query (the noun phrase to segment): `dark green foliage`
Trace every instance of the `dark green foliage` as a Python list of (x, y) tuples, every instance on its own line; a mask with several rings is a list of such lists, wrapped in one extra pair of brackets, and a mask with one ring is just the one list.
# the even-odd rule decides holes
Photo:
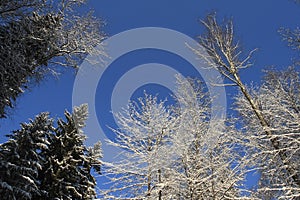
[(32, 120), (27, 124), (25, 123), (21, 124), (21, 129), (13, 132), (14, 133), (8, 136), (10, 139), (5, 143), (0, 145), (0, 191), (1, 199), (30, 199), (34, 196), (39, 196), (43, 194), (43, 191), (39, 189), (38, 171), (42, 169), (44, 161), (44, 159), (40, 152), (47, 151), (49, 143), (49, 138), (53, 133), (54, 129), (52, 125), (52, 120), (49, 118), (47, 113), (41, 113), (33, 122)]
[(77, 6), (83, 4), (85, 0), (60, 0), (56, 1), (48, 0), (1, 0), (0, 3), (0, 119), (7, 116), (7, 107), (12, 107), (18, 96), (43, 78), (47, 72), (57, 73), (57, 66), (67, 66), (77, 68), (83, 57), (92, 51), (93, 47), (99, 44), (103, 37), (102, 33), (99, 32), (100, 22), (89, 13), (84, 16), (77, 16), (73, 10)]
[(93, 168), (100, 174), (100, 162), (101, 152), (100, 145), (96, 144), (94, 148), (88, 148), (83, 144), (85, 137), (81, 129), (87, 116), (87, 107), (82, 106), (74, 109), (74, 114), (65, 111), (66, 122), (59, 118), (57, 128), (54, 128), (52, 120), (47, 113), (43, 113), (37, 116), (35, 120), (31, 120), (29, 124), (21, 124), (21, 129), (8, 136), (10, 140), (0, 146), (0, 195), (2, 199), (39, 199), (43, 200), (48, 199), (93, 199), (96, 195), (95, 188), (96, 182), (91, 172)]

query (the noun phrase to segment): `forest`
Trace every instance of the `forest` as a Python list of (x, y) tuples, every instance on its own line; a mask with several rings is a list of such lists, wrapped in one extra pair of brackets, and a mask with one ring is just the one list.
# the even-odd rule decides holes
[[(223, 84), (213, 84), (213, 87), (224, 87), (236, 91), (234, 95), (229, 97), (228, 115), (220, 117), (212, 115), (221, 108), (212, 106), (213, 100), (203, 80), (176, 74), (172, 102), (146, 92), (136, 100), (131, 100), (121, 113), (113, 113), (119, 127), (108, 127), (116, 136), (115, 140), (95, 141), (93, 146), (89, 146), (85, 143), (90, 133), (86, 133), (85, 127), (92, 105), (86, 104), (74, 106), (71, 111), (61, 111), (62, 117), (54, 117), (48, 112), (42, 112), (21, 123), (18, 129), (7, 133), (0, 132), (6, 138), (0, 145), (0, 194), (2, 200), (75, 199), (156, 199), (161, 200), (170, 199), (209, 200), (226, 199), (277, 200), (300, 199), (300, 73), (299, 69), (300, 29), (286, 26), (277, 30), (284, 45), (296, 54), (291, 56), (292, 63), (287, 62), (284, 68), (268, 67), (263, 69), (263, 78), (257, 83), (249, 84), (243, 81), (243, 72), (253, 67), (255, 54), (259, 54), (258, 49), (246, 50), (237, 36), (233, 18), (226, 18), (213, 11), (200, 20), (201, 31), (195, 39), (200, 46), (196, 47), (187, 46), (187, 50), (192, 51), (195, 57), (204, 61), (209, 68), (217, 71)], [(43, 83), (49, 77), (55, 76), (59, 78), (61, 70), (67, 68), (73, 70), (75, 76), (85, 58), (89, 55), (110, 57), (104, 48), (98, 48), (109, 36), (102, 30), (106, 20), (98, 18), (87, 6), (86, 0), (0, 0), (0, 130), (2, 125), (1, 120), (12, 118), (22, 96)], [(102, 151), (103, 142), (121, 151), (112, 162), (104, 159), (106, 152)], [(256, 184), (252, 187), (247, 186), (249, 172), (257, 174)], [(300, 9), (300, 1), (287, 1), (287, 2)]]

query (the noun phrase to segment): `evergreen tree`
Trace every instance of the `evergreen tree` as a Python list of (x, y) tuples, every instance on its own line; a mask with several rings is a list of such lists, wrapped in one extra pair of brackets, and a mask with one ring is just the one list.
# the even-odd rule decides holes
[(60, 0), (56, 1), (48, 0), (1, 0), (0, 3), (0, 118), (6, 117), (7, 107), (12, 107), (17, 97), (30, 87), (41, 80), (47, 72), (57, 73), (58, 66), (67, 66), (77, 68), (82, 59), (89, 53), (101, 53), (92, 48), (99, 44), (103, 38), (103, 34), (99, 32), (100, 21), (94, 18), (91, 13), (83, 14), (79, 16), (75, 13), (76, 8), (84, 4), (86, 0)]
[(88, 114), (87, 109), (87, 105), (83, 105), (80, 107), (75, 107), (72, 115), (66, 111), (65, 112), (66, 121), (59, 119), (58, 122), (58, 126), (55, 130), (55, 134), (51, 140), (48, 151), (44, 152), (44, 154), (46, 161), (45, 165), (39, 173), (39, 178), (41, 181), (41, 189), (47, 191), (47, 196), (41, 199), (92, 199), (96, 197), (95, 187), (96, 183), (95, 179), (91, 174), (92, 167), (100, 174), (100, 161), (99, 159), (101, 155), (100, 146), (99, 142), (96, 144), (94, 149), (88, 149), (83, 143), (86, 137), (83, 133), (82, 129), (84, 126)]
[(43, 196), (45, 191), (40, 189), (40, 182), (38, 179), (38, 173), (44, 166), (44, 158), (40, 153), (48, 149), (49, 139), (52, 135), (54, 131), (54, 127), (52, 125), (52, 119), (49, 119), (48, 113), (42, 113), (28, 123), (21, 123), (21, 130), (14, 131), (11, 135), (7, 135), (10, 139), (5, 143), (0, 145), (0, 191), (1, 199), (32, 199), (33, 196)]
[(84, 144), (85, 136), (82, 129), (85, 125), (85, 121), (87, 118), (87, 104), (74, 108), (73, 114), (65, 112), (66, 122), (59, 118), (57, 129), (53, 125), (53, 119), (49, 118), (48, 113), (42, 113), (28, 123), (21, 124), (21, 129), (13, 132), (9, 137), (10, 138), (7, 142), (0, 145), (0, 194), (2, 199), (24, 199), (28, 200), (33, 199), (39, 199), (43, 200), (48, 199), (93, 199), (96, 195), (95, 187), (96, 183), (95, 179), (92, 174), (93, 169), (100, 174), (100, 167), (101, 163), (99, 159), (102, 157), (101, 147), (101, 143), (96, 143), (94, 147), (87, 148)]

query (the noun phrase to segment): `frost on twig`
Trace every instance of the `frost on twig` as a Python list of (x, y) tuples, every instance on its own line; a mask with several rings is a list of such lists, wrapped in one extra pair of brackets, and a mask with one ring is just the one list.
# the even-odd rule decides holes
[(215, 14), (209, 14), (205, 20), (201, 20), (201, 22), (205, 28), (206, 32), (202, 35), (198, 37), (199, 39), (199, 43), (206, 52), (204, 55), (201, 50), (193, 49), (194, 53), (206, 61), (208, 65), (216, 69), (223, 75), (234, 83), (238, 85), (239, 83), (235, 76), (240, 70), (252, 66), (252, 64), (250, 61), (252, 55), (257, 49), (252, 50), (246, 57), (242, 57), (244, 54), (241, 49), (239, 43), (235, 40), (234, 29), (232, 20), (224, 21), (224, 24), (218, 24)]
[(240, 132), (236, 132), (234, 128), (221, 120), (210, 118), (210, 101), (199, 80), (186, 79), (178, 75), (176, 79), (176, 104), (171, 107), (166, 106), (163, 101), (159, 101), (156, 97), (146, 95), (137, 102), (131, 102), (123, 113), (115, 114), (121, 127), (114, 130), (117, 135), (116, 141), (109, 141), (109, 144), (122, 149), (121, 158), (111, 163), (104, 163), (104, 172), (109, 180), (109, 189), (103, 191), (102, 195), (108, 199), (188, 199), (192, 200), (207, 199), (238, 199), (242, 190), (245, 171), (245, 164), (240, 155), (241, 147), (239, 152), (234, 151), (242, 141)]
[(78, 6), (83, 4), (84, 0), (62, 0), (56, 1), (34, 0), (16, 0), (8, 1), (0, 1), (0, 119), (7, 116), (7, 108), (13, 107), (16, 99), (28, 88), (39, 82), (45, 76), (50, 73), (58, 74), (62, 66), (72, 67), (77, 69), (83, 58), (88, 54), (106, 55), (101, 47), (95, 48), (104, 38), (104, 34), (99, 30), (102, 25), (102, 21), (96, 18), (90, 13), (79, 15), (76, 14), (75, 10)]
[[(277, 86), (274, 84), (268, 86), (268, 90), (271, 91), (267, 99), (262, 99), (262, 97), (256, 93), (249, 90), (243, 82), (240, 77), (239, 71), (252, 65), (250, 58), (255, 50), (251, 51), (246, 57), (242, 58), (242, 52), (238, 43), (235, 39), (233, 24), (231, 20), (221, 24), (217, 22), (215, 14), (211, 14), (201, 23), (204, 25), (206, 32), (199, 37), (199, 43), (206, 51), (208, 55), (202, 54), (201, 51), (193, 50), (196, 54), (207, 61), (209, 65), (213, 67), (217, 70), (229, 81), (235, 84), (239, 88), (245, 109), (239, 111), (243, 119), (248, 119), (251, 115), (251, 120), (255, 120), (255, 123), (246, 123), (244, 128), (247, 130), (250, 137), (248, 140), (255, 143), (255, 138), (259, 138), (264, 142), (257, 144), (257, 148), (261, 149), (255, 157), (261, 158), (260, 162), (262, 163), (261, 168), (263, 174), (267, 174), (268, 178), (270, 178), (274, 172), (280, 172), (281, 179), (286, 181), (280, 182), (281, 192), (287, 194), (299, 195), (296, 189), (290, 190), (286, 190), (283, 188), (299, 188), (300, 186), (299, 172), (295, 166), (294, 161), (291, 157), (293, 155), (298, 154), (299, 147), (295, 147), (295, 142), (290, 148), (285, 142), (288, 140), (282, 140), (282, 137), (278, 137), (278, 133), (273, 126), (273, 122), (278, 122), (280, 126), (284, 126), (285, 122), (284, 118), (281, 119), (276, 116), (284, 115), (287, 110), (278, 113), (274, 112), (268, 112), (268, 108), (263, 106), (264, 103), (270, 103), (269, 97), (273, 95), (278, 95), (279, 90), (274, 90)], [(268, 179), (269, 181), (264, 187), (273, 187), (278, 188), (276, 185), (278, 181), (274, 179)], [(254, 131), (251, 127), (260, 127), (259, 131)], [(278, 106), (286, 104), (286, 101), (281, 101)], [(272, 77), (275, 80), (279, 77)], [(285, 81), (277, 83), (277, 84), (281, 84)], [(272, 110), (277, 110), (274, 106)], [(268, 162), (270, 165), (266, 166)], [(276, 105), (274, 101), (273, 105)]]

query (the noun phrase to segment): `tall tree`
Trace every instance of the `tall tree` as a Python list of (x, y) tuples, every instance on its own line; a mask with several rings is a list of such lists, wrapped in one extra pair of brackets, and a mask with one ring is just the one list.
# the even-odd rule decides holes
[(189, 199), (193, 200), (204, 199), (230, 199), (239, 198), (245, 173), (244, 163), (236, 149), (242, 150), (240, 143), (244, 140), (235, 130), (223, 121), (216, 119), (211, 119), (211, 112), (209, 96), (198, 81), (177, 76), (177, 89), (175, 93), (177, 101), (176, 105), (168, 107), (162, 102), (157, 103), (157, 99), (146, 95), (145, 99), (140, 99), (139, 103), (140, 107), (135, 107), (136, 103), (131, 103), (124, 112), (126, 114), (116, 115), (121, 125), (120, 130), (115, 130), (117, 137), (117, 141), (109, 143), (124, 150), (119, 162), (108, 163), (108, 177), (112, 182), (112, 187), (105, 193), (107, 198), (132, 199)]
[(12, 107), (17, 97), (29, 87), (33, 86), (36, 82), (40, 81), (47, 72), (57, 72), (57, 66), (68, 66), (77, 68), (83, 57), (89, 53), (103, 53), (92, 48), (100, 43), (103, 38), (103, 34), (99, 30), (101, 23), (89, 13), (78, 16), (75, 11), (76, 7), (83, 5), (86, 0), (60, 0), (56, 1), (48, 0), (4, 0), (0, 2), (0, 101), (0, 118), (6, 117), (6, 107)]
[(21, 123), (21, 129), (13, 132), (12, 134), (7, 136), (10, 138), (7, 142), (0, 145), (0, 191), (1, 199), (32, 199), (33, 196), (42, 196), (46, 193), (40, 187), (38, 178), (39, 170), (43, 169), (44, 157), (39, 153), (48, 149), (49, 139), (54, 132), (54, 128), (52, 125), (52, 119), (49, 119), (48, 113), (42, 113), (28, 123)]
[(82, 128), (84, 127), (87, 116), (87, 105), (74, 108), (73, 115), (66, 111), (65, 114), (67, 121), (59, 120), (57, 129), (53, 125), (53, 119), (49, 118), (48, 113), (42, 113), (32, 120), (27, 124), (23, 123), (20, 130), (16, 131), (10, 136), (10, 140), (0, 145), (0, 194), (2, 199), (72, 199), (93, 199), (96, 195), (95, 187), (96, 183), (95, 179), (91, 173), (94, 168), (99, 173), (101, 164), (100, 159), (102, 156), (100, 143), (96, 143), (93, 149), (85, 147), (83, 143), (85, 138)]
[[(299, 72), (292, 68), (282, 71), (277, 71), (271, 70), (267, 71), (262, 85), (258, 88), (251, 91), (252, 95), (262, 111), (263, 115), (266, 116), (267, 122), (272, 132), (272, 137), (278, 141), (279, 150), (273, 150), (270, 142), (263, 133), (263, 129), (259, 125), (257, 119), (242, 96), (237, 97), (237, 109), (243, 117), (244, 124), (247, 124), (246, 129), (249, 134), (256, 133), (252, 137), (252, 145), (256, 151), (252, 158), (256, 158), (256, 163), (264, 163), (264, 170), (261, 171), (261, 178), (259, 184), (258, 194), (256, 194), (259, 198), (268, 199), (266, 197), (282, 199), (296, 199), (300, 197), (299, 187), (293, 179), (300, 180), (300, 144), (299, 140), (300, 130), (300, 79)], [(286, 161), (282, 162), (279, 152), (282, 151), (285, 153)], [(287, 166), (292, 174), (287, 174)], [(288, 166), (284, 165), (285, 162), (291, 164)]]
[(65, 112), (66, 122), (60, 119), (58, 121), (58, 126), (55, 130), (55, 134), (51, 139), (48, 150), (43, 153), (46, 161), (43, 168), (39, 171), (39, 178), (41, 182), (40, 189), (47, 191), (47, 195), (42, 197), (41, 199), (84, 199), (92, 199), (96, 197), (95, 187), (96, 185), (96, 179), (91, 175), (91, 171), (94, 167), (99, 174), (101, 162), (99, 160), (102, 156), (99, 142), (95, 145), (94, 149), (89, 149), (83, 144), (86, 137), (83, 133), (82, 129), (85, 125), (85, 121), (88, 114), (87, 109), (87, 105), (83, 105), (79, 107), (75, 107), (72, 114), (66, 111)]
[(145, 98), (140, 98), (138, 102), (131, 102), (124, 111), (124, 113), (115, 114), (120, 125), (120, 129), (114, 130), (117, 138), (116, 141), (111, 141), (108, 143), (123, 150), (121, 157), (112, 163), (107, 163), (106, 169), (103, 169), (112, 183), (112, 187), (108, 190), (103, 192), (106, 198), (125, 199), (162, 199), (163, 195), (161, 189), (162, 182), (161, 181), (162, 174), (168, 160), (164, 144), (166, 144), (173, 125), (172, 117), (172, 113), (165, 108), (163, 101), (158, 102), (157, 97), (145, 94)]
[[(250, 142), (254, 141), (253, 137), (259, 137), (264, 139), (264, 143), (260, 143), (257, 149), (259, 149), (262, 161), (256, 164), (261, 171), (271, 177), (272, 175), (272, 168), (275, 168), (281, 171), (281, 179), (286, 179), (288, 176), (288, 180), (281, 184), (281, 188), (276, 186), (278, 182), (268, 182), (268, 187), (277, 187), (282, 196), (282, 198), (298, 198), (300, 194), (299, 193), (300, 182), (298, 169), (295, 170), (295, 163), (290, 159), (292, 155), (290, 153), (296, 150), (295, 146), (287, 147), (283, 145), (281, 139), (273, 128), (271, 122), (269, 121), (270, 117), (263, 109), (256, 97), (246, 86), (243, 82), (240, 77), (239, 71), (252, 65), (250, 59), (253, 52), (251, 52), (243, 58), (241, 57), (246, 54), (241, 51), (239, 44), (235, 39), (233, 24), (231, 20), (222, 24), (218, 23), (214, 14), (211, 14), (204, 20), (202, 22), (206, 30), (204, 34), (200, 36), (199, 42), (206, 51), (207, 51), (208, 55), (203, 54), (199, 51), (195, 50), (195, 53), (206, 60), (209, 65), (217, 70), (233, 85), (237, 86), (245, 100), (244, 103), (248, 105), (248, 111), (253, 113), (252, 118), (256, 119), (256, 124), (246, 124), (247, 127), (253, 125), (261, 127), (259, 132), (249, 132), (250, 137), (249, 140)], [(270, 157), (278, 161), (278, 162), (272, 166), (265, 164), (269, 162)], [(276, 118), (276, 113), (272, 113), (272, 118)], [(284, 121), (279, 122), (284, 124)], [(246, 112), (243, 116), (247, 115)]]
[(177, 75), (177, 87), (176, 98), (178, 102), (176, 112), (177, 120), (177, 127), (172, 131), (171, 140), (172, 147), (169, 149), (170, 157), (174, 158), (169, 168), (169, 173), (167, 177), (168, 183), (166, 186), (167, 199), (188, 199), (192, 200), (207, 199), (232, 199), (239, 198), (246, 169), (241, 155), (239, 155), (242, 151), (241, 145), (242, 137), (236, 130), (227, 123), (221, 119), (217, 119), (211, 116), (211, 98), (205, 90), (202, 83), (197, 80), (187, 79)]

